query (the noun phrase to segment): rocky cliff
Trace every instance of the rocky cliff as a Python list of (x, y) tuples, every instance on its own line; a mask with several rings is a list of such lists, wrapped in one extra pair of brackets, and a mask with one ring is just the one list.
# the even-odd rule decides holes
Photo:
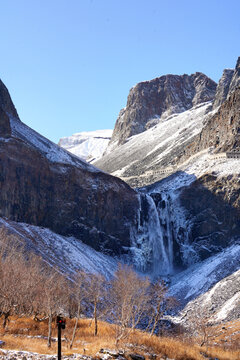
[(127, 138), (140, 133), (157, 124), (160, 120), (165, 118), (174, 113), (179, 113), (189, 109), (201, 103), (213, 100), (217, 86), (215, 82), (202, 73), (197, 73), (190, 75), (168, 75), (157, 78), (153, 80), (139, 83), (131, 89), (128, 96), (126, 108), (121, 110), (115, 126), (110, 144), (110, 149), (117, 144), (123, 144)]
[[(183, 150), (182, 154), (185, 159), (203, 150), (211, 147), (212, 151), (216, 153), (219, 152), (240, 152), (240, 106), (239, 108), (240, 100), (240, 86), (233, 91), (234, 92), (229, 93), (227, 100), (222, 104), (216, 114), (211, 117), (209, 117), (205, 123), (203, 128), (199, 134), (195, 138), (189, 146)], [(178, 161), (181, 161), (181, 154), (179, 154)]]
[(234, 71), (233, 69), (224, 69), (223, 74), (221, 78), (218, 83), (215, 97), (213, 105), (213, 108), (215, 108), (219, 106), (226, 100), (229, 90), (230, 85), (233, 77)]
[(135, 220), (135, 213), (138, 206), (138, 200), (134, 191), (122, 181), (98, 170), (70, 154), (35, 132), (20, 121), (5, 86), (1, 82), (0, 92), (0, 216), (9, 218), (10, 220), (23, 222), (48, 228), (62, 235), (73, 235), (77, 238), (97, 249), (114, 254), (119, 254), (124, 251), (122, 246), (129, 246), (129, 230)]
[(231, 82), (230, 86), (229, 87), (229, 94), (233, 92), (236, 88), (240, 86), (240, 58), (239, 56), (236, 64), (236, 65)]

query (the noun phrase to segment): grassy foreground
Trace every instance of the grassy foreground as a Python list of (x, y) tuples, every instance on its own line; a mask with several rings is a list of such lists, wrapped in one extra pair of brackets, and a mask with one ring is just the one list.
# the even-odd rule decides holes
[[(134, 352), (140, 354), (145, 355), (147, 360), (151, 358), (150, 354), (156, 354), (158, 360), (162, 357), (167, 357), (177, 360), (202, 360), (208, 357), (216, 358), (220, 360), (240, 360), (240, 349), (228, 350), (222, 346), (208, 347), (201, 347), (188, 340), (182, 340), (170, 337), (165, 337), (149, 336), (149, 334), (139, 331), (135, 331), (123, 342), (118, 346), (127, 353)], [(6, 343), (2, 348), (12, 350), (22, 350), (46, 354), (56, 354), (57, 350), (57, 343), (53, 342), (51, 348), (47, 348), (47, 342), (46, 338), (48, 331), (48, 321), (37, 322), (30, 318), (20, 318), (12, 317), (5, 330), (1, 327), (0, 332), (1, 339)], [(63, 355), (68, 355), (76, 353), (95, 356), (101, 348), (112, 349), (116, 349), (115, 340), (115, 327), (105, 322), (99, 322), (99, 331), (97, 336), (94, 336), (94, 325), (92, 321), (88, 319), (83, 319), (79, 320), (75, 341), (71, 350), (70, 347), (70, 342), (75, 321), (68, 319), (66, 324), (66, 328), (62, 333), (63, 342), (62, 343), (62, 349)], [(54, 323), (52, 337), (57, 337), (57, 329)]]

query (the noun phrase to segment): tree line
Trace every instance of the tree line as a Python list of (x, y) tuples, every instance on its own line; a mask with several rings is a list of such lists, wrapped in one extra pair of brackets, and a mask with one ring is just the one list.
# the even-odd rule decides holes
[(160, 331), (161, 327), (161, 320), (166, 311), (175, 305), (174, 299), (167, 296), (167, 288), (162, 280), (152, 283), (148, 277), (137, 274), (131, 267), (120, 263), (111, 281), (99, 274), (91, 274), (78, 270), (70, 279), (58, 269), (52, 268), (40, 257), (32, 253), (24, 251), (23, 247), (17, 243), (15, 238), (0, 229), (0, 314), (3, 320), (3, 327), (6, 327), (11, 315), (24, 316), (33, 316), (36, 321), (48, 320), (48, 346), (51, 347), (52, 323), (56, 316), (60, 314), (75, 319), (75, 324), (70, 345), (72, 347), (75, 337), (78, 321), (81, 316), (92, 317), (94, 322), (94, 335), (98, 335), (98, 319), (106, 320), (112, 323), (115, 329), (116, 343), (126, 338), (139, 326), (148, 331), (152, 335)]

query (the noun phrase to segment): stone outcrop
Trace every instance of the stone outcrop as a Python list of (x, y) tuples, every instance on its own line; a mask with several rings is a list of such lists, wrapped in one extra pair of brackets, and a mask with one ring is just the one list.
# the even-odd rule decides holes
[(213, 108), (215, 108), (222, 104), (240, 85), (240, 56), (237, 61), (235, 69), (225, 69), (217, 87), (216, 94), (213, 105)]
[(213, 108), (215, 108), (219, 106), (226, 100), (229, 90), (230, 85), (233, 77), (234, 71), (233, 69), (224, 69), (223, 74), (217, 86), (216, 94), (213, 105)]
[(206, 174), (195, 180), (190, 186), (183, 188), (180, 197), (181, 206), (187, 211), (187, 221), (189, 221), (188, 230), (188, 236), (189, 242), (198, 255), (199, 259), (203, 260), (229, 246), (231, 241), (240, 234), (240, 175), (231, 175), (218, 177), (214, 174)]
[(220, 107), (217, 113), (213, 116), (209, 118), (202, 130), (195, 138), (193, 142), (189, 146), (183, 150), (182, 154), (179, 154), (178, 162), (181, 157), (186, 158), (202, 150), (211, 147), (214, 152), (240, 151), (240, 87), (230, 94), (228, 98)]
[(229, 95), (238, 87), (240, 86), (240, 57), (238, 57), (238, 58), (234, 72), (229, 89)]
[(10, 115), (18, 119), (18, 115), (16, 110), (12, 102), (11, 98), (7, 89), (1, 80), (0, 81), (0, 137), (9, 137), (11, 134), (11, 130), (9, 117)]
[(14, 105), (12, 101), (9, 93), (6, 87), (0, 79), (0, 108), (6, 113), (16, 118), (19, 118), (16, 110)]
[(214, 99), (217, 84), (202, 73), (198, 72), (189, 76), (185, 74), (181, 76), (175, 75), (167, 75), (152, 80), (139, 83), (130, 90), (128, 97), (126, 108), (121, 110), (115, 126), (112, 138), (110, 144), (120, 144), (124, 143), (130, 136), (138, 134), (144, 131), (148, 128), (155, 125), (156, 123), (174, 113), (179, 113), (189, 109), (194, 106), (204, 102), (210, 101)]
[[(1, 135), (0, 142), (0, 216), (9, 218), (11, 220), (46, 227), (62, 235), (72, 235), (98, 250), (113, 254), (120, 254), (123, 250), (123, 246), (129, 246), (129, 232), (135, 218), (135, 212), (138, 205), (138, 200), (135, 191), (122, 181), (98, 170), (76, 158), (72, 157), (72, 163), (62, 163), (57, 160), (50, 161), (47, 154), (42, 151), (38, 144), (45, 143), (49, 148), (49, 152), (54, 151), (54, 155), (61, 150), (61, 155), (65, 154), (64, 150), (59, 148), (27, 127), (25, 136), (20, 137), (16, 130), (22, 124), (18, 118), (17, 113), (5, 87), (1, 83), (0, 100), (0, 131)], [(33, 139), (35, 135), (37, 140), (34, 145)], [(14, 127), (14, 136), (11, 135)], [(70, 159), (72, 155), (66, 154)]]

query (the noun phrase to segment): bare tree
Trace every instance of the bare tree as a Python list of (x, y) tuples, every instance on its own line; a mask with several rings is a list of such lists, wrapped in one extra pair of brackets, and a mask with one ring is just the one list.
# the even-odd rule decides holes
[(75, 323), (73, 331), (72, 338), (70, 345), (70, 348), (72, 348), (75, 337), (77, 326), (80, 316), (82, 309), (84, 299), (86, 299), (86, 293), (87, 277), (86, 273), (82, 271), (77, 271), (74, 277), (73, 295), (73, 300), (74, 298), (76, 305), (77, 303), (77, 310)]
[(116, 331), (116, 344), (118, 344), (120, 340), (127, 337), (139, 324), (145, 315), (148, 304), (148, 294), (150, 283), (149, 278), (138, 276), (131, 267), (124, 265), (119, 265), (119, 266), (111, 283), (111, 287), (109, 295), (111, 311), (111, 314), (113, 321), (116, 325), (115, 329)]
[(56, 271), (52, 270), (53, 271), (47, 271), (44, 275), (44, 280), (42, 290), (42, 299), (43, 299), (40, 311), (48, 316), (48, 347), (51, 347), (52, 325), (53, 317), (62, 313), (65, 311), (65, 306), (67, 302), (67, 296), (68, 292), (66, 290), (66, 281), (64, 277)]
[(177, 304), (176, 299), (167, 295), (167, 288), (165, 282), (162, 280), (160, 280), (150, 285), (150, 290), (148, 296), (149, 296), (148, 319), (148, 325), (146, 330), (150, 332), (151, 337), (157, 330), (159, 334), (162, 328), (161, 323), (164, 319), (164, 315)]
[(3, 321), (3, 325), (4, 329), (9, 320), (9, 316), (14, 313), (18, 313), (21, 306), (21, 290), (22, 278), (25, 273), (25, 262), (22, 248), (22, 244), (19, 245), (13, 235), (9, 235), (5, 230), (1, 229), (0, 232), (0, 313), (4, 317)]
[(107, 282), (105, 278), (105, 277), (99, 274), (89, 274), (88, 273), (86, 286), (87, 300), (92, 307), (93, 308), (94, 330), (94, 336), (97, 336), (98, 332), (98, 319), (100, 315), (104, 312), (105, 306), (105, 299), (104, 301)]
[(216, 331), (216, 329), (211, 322), (210, 315), (207, 310), (200, 307), (195, 304), (195, 308), (193, 309), (191, 314), (189, 317), (189, 327), (190, 331), (187, 332), (187, 333), (195, 336), (198, 340), (201, 347), (205, 345), (208, 349), (209, 343), (210, 338), (215, 338), (219, 335)]

